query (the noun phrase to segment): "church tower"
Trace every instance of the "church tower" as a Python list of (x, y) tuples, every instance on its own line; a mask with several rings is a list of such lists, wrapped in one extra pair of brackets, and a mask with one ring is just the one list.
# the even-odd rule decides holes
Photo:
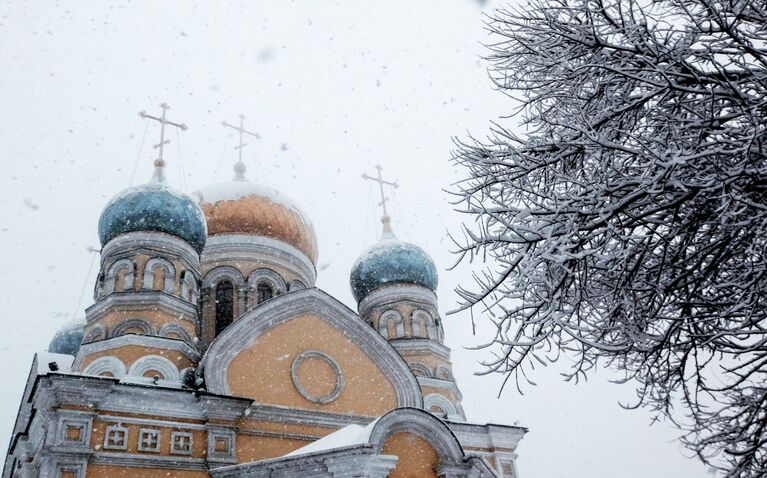
[(317, 242), (311, 222), (297, 205), (283, 194), (273, 189), (250, 182), (245, 176), (246, 167), (242, 159), (245, 135), (257, 136), (244, 128), (244, 117), (240, 116), (239, 127), (223, 122), (224, 126), (235, 129), (239, 133), (238, 160), (235, 164), (233, 180), (204, 188), (194, 193), (207, 219), (208, 237), (201, 259), (202, 287), (202, 345), (203, 351), (225, 329), (241, 316), (263, 302), (287, 292), (314, 287), (316, 278)]
[(167, 105), (162, 104), (162, 116), (156, 117), (141, 113), (142, 117), (158, 121), (161, 125), (161, 135), (154, 173), (149, 183), (122, 191), (109, 202), (101, 214), (98, 229), (101, 245), (100, 271), (94, 293), (95, 303), (86, 310), (83, 344), (77, 353), (73, 369), (83, 373), (180, 387), (184, 372), (193, 371), (200, 357), (197, 347), (199, 332), (197, 307), (200, 276), (200, 254), (206, 241), (206, 222), (201, 210), (191, 198), (169, 187), (164, 176), (163, 146), (168, 142), (165, 138), (165, 125), (186, 129), (184, 125), (166, 120)]
[(359, 315), (391, 343), (408, 364), (415, 375), (423, 393), (425, 409), (444, 418), (461, 421), (466, 420), (461, 404), (462, 397), (453, 376), (449, 348), (444, 345), (443, 329), (438, 309), (436, 290), (438, 282), (437, 270), (430, 256), (418, 246), (398, 240), (391, 227), (391, 219), (387, 213), (384, 186), (398, 187), (397, 183), (382, 180), (381, 167), (377, 166), (377, 177), (362, 176), (379, 184), (383, 213), (382, 220), (383, 230), (379, 241), (363, 253), (354, 264), (350, 276), (351, 289), (358, 306)]

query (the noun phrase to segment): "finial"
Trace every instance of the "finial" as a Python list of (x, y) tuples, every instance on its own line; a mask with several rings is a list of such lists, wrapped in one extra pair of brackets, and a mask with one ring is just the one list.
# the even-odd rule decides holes
[(377, 177), (370, 176), (366, 174), (361, 175), (364, 179), (373, 181), (378, 183), (381, 197), (381, 201), (377, 204), (382, 206), (383, 214), (381, 220), (383, 227), (381, 239), (390, 239), (395, 237), (391, 227), (391, 219), (387, 212), (386, 205), (388, 199), (385, 195), (384, 189), (384, 185), (390, 186), (396, 189), (399, 187), (397, 181), (392, 181), (394, 182), (384, 180), (382, 176), (382, 168), (379, 164), (374, 167), (377, 171)]
[(152, 182), (165, 183), (164, 170), (165, 162), (163, 158), (164, 145), (170, 143), (170, 140), (165, 139), (165, 125), (167, 124), (178, 128), (184, 132), (188, 127), (183, 123), (176, 123), (166, 119), (166, 111), (171, 108), (165, 103), (160, 104), (162, 111), (161, 117), (152, 116), (143, 111), (139, 112), (139, 116), (145, 119), (151, 119), (159, 122), (161, 126), (160, 131), (160, 143), (153, 145), (153, 149), (159, 149), (158, 157), (154, 162), (154, 172), (152, 176)]
[(239, 127), (222, 120), (222, 125), (236, 130), (239, 134), (239, 140), (238, 144), (234, 149), (238, 150), (238, 160), (234, 166), (235, 177), (234, 178), (235, 181), (246, 181), (245, 175), (246, 167), (242, 159), (242, 150), (248, 144), (243, 142), (243, 136), (247, 134), (256, 138), (259, 138), (259, 134), (248, 131), (244, 129), (244, 117), (241, 113), (239, 116)]

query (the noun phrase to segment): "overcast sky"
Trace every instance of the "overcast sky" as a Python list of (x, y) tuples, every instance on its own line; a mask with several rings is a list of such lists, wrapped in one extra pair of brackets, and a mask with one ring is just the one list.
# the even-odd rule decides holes
[[(395, 234), (428, 250), (440, 270), (439, 298), (443, 314), (455, 306), (454, 285), (469, 278), (469, 266), (447, 271), (453, 260), (447, 235), (464, 219), (453, 211), (444, 189), (462, 173), (449, 163), (451, 137), (485, 133), (490, 123), (511, 110), (507, 98), (493, 90), (480, 56), (488, 39), (481, 14), (502, 3), (467, 0), (358, 2), (280, 1), (234, 2), (0, 2), (0, 261), (2, 265), (0, 315), (6, 333), (0, 343), (0, 448), (5, 450), (33, 353), (46, 347), (55, 331), (90, 305), (97, 264), (89, 271), (93, 256), (87, 248), (99, 246), (95, 227), (102, 207), (117, 191), (149, 179), (158, 129), (138, 117), (140, 109), (157, 115), (159, 102), (170, 103), (169, 118), (189, 126), (166, 150), (169, 181), (186, 192), (232, 177), (234, 137), (219, 124), (245, 114), (246, 126), (262, 135), (246, 148), (249, 179), (277, 188), (300, 204), (314, 223), (319, 241), (318, 285), (356, 310), (348, 285), (348, 273), (357, 255), (376, 240), (381, 229), (375, 189), (359, 177), (380, 162), (386, 176), (401, 183), (390, 204)], [(522, 425), (531, 429), (518, 448), (521, 478), (584, 477), (699, 477), (707, 473), (675, 440), (679, 432), (666, 422), (651, 425), (648, 411), (623, 411), (617, 403), (634, 397), (631, 386), (607, 383), (613, 376), (607, 370), (578, 385), (563, 383), (554, 368), (538, 369), (537, 386), (527, 386), (523, 396), (511, 388), (497, 399), (499, 377), (474, 377), (485, 352), (464, 349), (484, 340), (481, 315), (475, 337), (467, 314), (445, 317), (446, 336), (470, 421)]]

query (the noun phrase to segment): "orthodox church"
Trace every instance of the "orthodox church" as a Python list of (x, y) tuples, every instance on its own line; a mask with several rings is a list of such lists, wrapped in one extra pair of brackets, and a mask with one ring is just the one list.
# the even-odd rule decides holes
[(106, 205), (99, 220), (100, 266), (92, 304), (85, 312), (86, 320), (57, 332), (47, 352), (35, 355), (4, 463), (3, 478), (196, 477), (516, 477), (515, 450), (526, 429), (513, 426), (468, 423), (461, 405), (462, 396), (451, 370), (450, 349), (443, 344), (443, 330), (435, 293), (438, 277), (434, 262), (420, 247), (397, 240), (384, 209), (381, 241), (362, 253), (350, 272), (350, 283), (357, 306), (356, 312), (316, 287), (318, 247), (312, 224), (299, 207), (282, 193), (247, 181), (241, 155), (245, 131), (240, 122), (240, 154), (233, 181), (208, 187), (188, 196), (167, 185), (162, 154), (165, 126), (185, 127), (165, 119), (166, 104), (160, 117), (143, 116), (160, 122), (162, 133), (152, 181), (120, 192)]

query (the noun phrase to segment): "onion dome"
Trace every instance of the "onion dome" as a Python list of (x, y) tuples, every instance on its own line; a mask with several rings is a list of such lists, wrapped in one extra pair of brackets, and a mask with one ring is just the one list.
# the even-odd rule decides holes
[(206, 218), (209, 236), (229, 234), (238, 234), (263, 236), (289, 244), (304, 254), (315, 264), (317, 257), (317, 246), (315, 233), (309, 219), (294, 202), (276, 190), (249, 182), (244, 178), (245, 166), (241, 161), (234, 166), (236, 174), (233, 181), (213, 185), (194, 193)]
[(75, 356), (79, 351), (84, 335), (84, 323), (80, 321), (75, 321), (64, 325), (53, 337), (48, 347), (48, 352)]
[(393, 234), (389, 225), (389, 219), (386, 215), (383, 219), (384, 225), (384, 231), (379, 242), (368, 249), (359, 257), (353, 266), (350, 277), (350, 283), (353, 295), (358, 303), (372, 291), (385, 285), (403, 283), (419, 285), (435, 291), (438, 284), (438, 274), (434, 263), (430, 256), (418, 246), (398, 240)]
[(158, 170), (152, 180), (147, 184), (126, 189), (113, 198), (107, 205), (101, 215), (98, 228), (100, 240), (102, 246), (118, 235), (130, 232), (146, 231), (167, 233), (181, 238), (194, 247), (198, 253), (202, 251), (207, 235), (205, 217), (195, 201), (185, 194), (175, 191), (166, 185), (161, 172), (162, 165), (156, 166)]

